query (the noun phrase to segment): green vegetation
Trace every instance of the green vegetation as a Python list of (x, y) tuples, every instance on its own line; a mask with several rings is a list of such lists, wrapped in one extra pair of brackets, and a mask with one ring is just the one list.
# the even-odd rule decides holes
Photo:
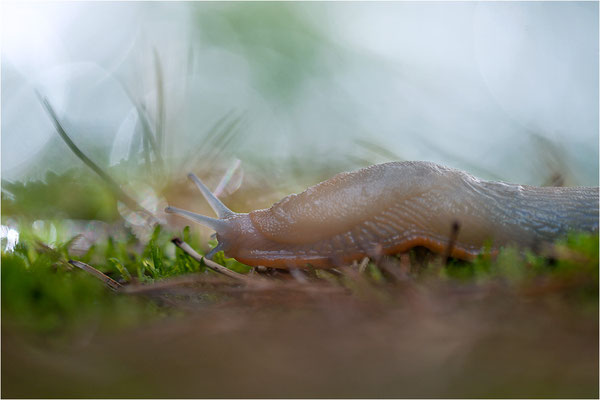
[(60, 260), (64, 249), (56, 251), (47, 251), (39, 248), (34, 250), (30, 245), (21, 244), (11, 253), (2, 253), (1, 277), (2, 281), (2, 323), (17, 324), (20, 328), (36, 333), (57, 333), (64, 332), (98, 323), (105, 329), (112, 329), (128, 326), (158, 315), (158, 309), (152, 302), (143, 302), (138, 299), (112, 293), (98, 280), (80, 271), (75, 270)]
[(33, 180), (26, 182), (16, 182), (2, 181), (2, 215), (14, 218), (25, 218), (33, 220), (39, 219), (60, 218), (84, 219), (110, 221), (114, 220), (119, 217), (114, 197), (101, 180), (89, 171), (80, 169), (71, 169), (59, 175), (50, 171), (46, 173), (44, 180)]
[(571, 234), (565, 239), (556, 242), (554, 246), (542, 255), (537, 255), (531, 251), (521, 252), (515, 248), (506, 248), (501, 250), (495, 258), (488, 253), (481, 254), (472, 264), (454, 260), (445, 268), (440, 270), (440, 275), (445, 278), (482, 283), (491, 280), (501, 280), (515, 286), (531, 284), (542, 279), (561, 280), (566, 286), (578, 283), (583, 285), (580, 289), (598, 299), (598, 277), (599, 243), (597, 234), (580, 234)]
[[(216, 274), (170, 243), (173, 237), (178, 236), (198, 250), (203, 248), (200, 238), (187, 227), (180, 233), (168, 232), (156, 226), (147, 244), (141, 247), (135, 235), (128, 233), (124, 241), (110, 237), (91, 246), (84, 255), (74, 256), (68, 253), (73, 241), (62, 242), (49, 248), (31, 231), (21, 232), (21, 239), (13, 252), (2, 252), (2, 304), (3, 320), (17, 323), (27, 329), (40, 332), (58, 331), (84, 325), (92, 320), (119, 326), (134, 323), (166, 312), (151, 301), (143, 300), (127, 294), (115, 293), (84, 271), (74, 268), (66, 262), (70, 259), (76, 259), (89, 264), (125, 285), (136, 282), (149, 284), (172, 277), (190, 274)], [(486, 285), (492, 282), (500, 283), (521, 293), (546, 288), (597, 309), (598, 295), (598, 235), (577, 234), (557, 243), (544, 255), (520, 252), (513, 248), (502, 249), (494, 258), (487, 252), (471, 263), (452, 260), (444, 267), (440, 258), (431, 255), (429, 260), (416, 250), (410, 253), (411, 263), (407, 278), (423, 286), (431, 286), (432, 282), (454, 285)], [(396, 279), (371, 261), (362, 274), (372, 285), (383, 288), (394, 283)], [(323, 284), (340, 285), (353, 290), (357, 284), (351, 279), (338, 280), (326, 270), (309, 276)], [(227, 257), (221, 252), (214, 257), (215, 261), (236, 272), (247, 273), (253, 269)], [(214, 240), (208, 243), (212, 247), (217, 244)]]

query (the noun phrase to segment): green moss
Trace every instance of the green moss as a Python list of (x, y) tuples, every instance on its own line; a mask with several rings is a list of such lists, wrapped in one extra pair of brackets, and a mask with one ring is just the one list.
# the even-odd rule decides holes
[(20, 251), (8, 254), (3, 253), (1, 261), (2, 315), (3, 322), (16, 324), (28, 330), (42, 333), (59, 332), (73, 329), (95, 321), (113, 327), (135, 323), (151, 315), (155, 306), (128, 296), (112, 292), (98, 280), (79, 270), (68, 270), (65, 265), (55, 262), (43, 255), (38, 256), (32, 264)]
[[(114, 325), (132, 322), (156, 313), (158, 307), (109, 290), (100, 281), (81, 270), (72, 268), (65, 262), (71, 258), (76, 258), (91, 265), (120, 282), (125, 283), (135, 280), (148, 283), (178, 275), (207, 272), (205, 266), (197, 262), (171, 243), (173, 236), (180, 236), (196, 250), (203, 247), (199, 237), (193, 235), (187, 227), (180, 233), (168, 232), (157, 226), (146, 245), (141, 247), (137, 238), (131, 233), (120, 239), (110, 238), (93, 246), (82, 257), (73, 257), (68, 250), (68, 242), (62, 242), (50, 247), (43, 245), (33, 233), (24, 229), (19, 244), (12, 253), (2, 253), (2, 304), (3, 320), (16, 322), (34, 331), (48, 332), (76, 326), (90, 320), (107, 321)], [(515, 248), (503, 248), (494, 256), (488, 249), (473, 262), (452, 260), (444, 267), (438, 255), (426, 268), (417, 268), (413, 274), (416, 283), (426, 285), (432, 280), (456, 284), (478, 285), (493, 281), (503, 282), (507, 288), (521, 290), (547, 284), (563, 297), (585, 304), (597, 304), (598, 297), (599, 241), (597, 234), (573, 234), (556, 244), (542, 255), (521, 251)], [(212, 260), (240, 273), (248, 273), (252, 268), (218, 252)], [(370, 263), (365, 273), (378, 286), (386, 283), (386, 278), (374, 263)], [(319, 272), (315, 277), (331, 281), (330, 275)], [(209, 245), (214, 247), (217, 241), (210, 241)], [(422, 273), (424, 280), (418, 279)]]

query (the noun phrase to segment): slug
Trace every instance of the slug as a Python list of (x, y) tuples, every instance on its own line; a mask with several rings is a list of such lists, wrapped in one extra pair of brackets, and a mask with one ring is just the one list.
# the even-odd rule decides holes
[[(321, 268), (340, 266), (365, 257), (405, 252), (416, 246), (423, 246), (438, 254), (449, 250), (449, 256), (470, 261), (479, 254), (487, 241), (491, 241), (494, 250), (506, 245), (532, 248), (564, 236), (571, 231), (598, 232), (599, 189), (591, 187), (538, 187), (481, 180), (465, 172), (428, 162), (392, 162), (372, 166), (353, 172), (341, 173), (300, 193), (287, 196), (269, 208), (245, 213), (233, 213), (193, 174), (189, 175), (216, 213), (217, 219), (168, 206), (165, 211), (177, 214), (214, 229), (219, 243), (207, 257), (221, 250), (246, 265), (292, 268), (310, 265)], [(448, 244), (453, 234), (453, 245)]]

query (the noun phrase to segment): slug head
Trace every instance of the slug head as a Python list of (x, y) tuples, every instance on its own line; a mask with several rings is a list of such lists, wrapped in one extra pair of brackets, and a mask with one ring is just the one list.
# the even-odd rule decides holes
[(215, 230), (219, 244), (207, 256), (209, 259), (217, 252), (221, 250), (227, 251), (240, 235), (247, 232), (250, 222), (247, 214), (235, 213), (225, 206), (202, 182), (196, 175), (190, 173), (188, 176), (196, 185), (213, 210), (217, 213), (218, 218), (213, 218), (174, 207), (170, 206), (165, 209), (165, 212), (176, 214)]

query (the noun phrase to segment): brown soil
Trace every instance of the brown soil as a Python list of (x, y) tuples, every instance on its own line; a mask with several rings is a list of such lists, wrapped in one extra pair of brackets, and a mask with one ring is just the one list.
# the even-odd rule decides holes
[(185, 282), (143, 293), (170, 305), (178, 314), (125, 331), (107, 332), (92, 328), (81, 332), (68, 342), (25, 335), (3, 323), (2, 333), (2, 397), (245, 397), (370, 397), (598, 397), (598, 308), (589, 312), (573, 306), (557, 292), (520, 293), (502, 283), (476, 286), (452, 283), (418, 284), (408, 281), (379, 286), (365, 280), (356, 280), (352, 290), (337, 286), (287, 281), (268, 286), (244, 287), (218, 280)]

